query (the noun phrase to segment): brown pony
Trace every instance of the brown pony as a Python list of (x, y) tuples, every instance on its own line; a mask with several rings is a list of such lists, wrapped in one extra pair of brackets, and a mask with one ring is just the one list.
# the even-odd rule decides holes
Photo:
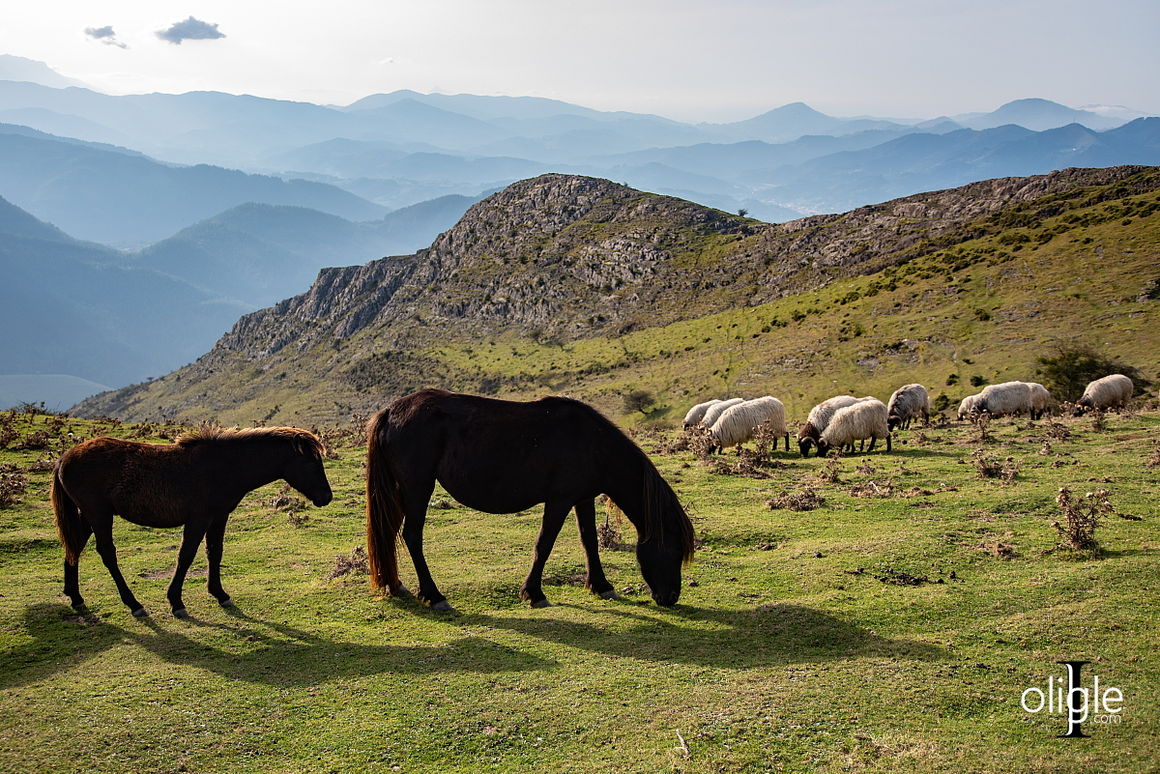
[(220, 570), (223, 537), (228, 517), (247, 492), (281, 478), (321, 507), (331, 502), (332, 494), (323, 466), (323, 444), (313, 433), (295, 428), (261, 428), (238, 430), (204, 427), (165, 446), (101, 437), (80, 443), (62, 456), (54, 475), (51, 491), (57, 529), (64, 552), (64, 592), (78, 611), (86, 608), (78, 586), (78, 560), (91, 534), (95, 539), (97, 550), (117, 586), (121, 599), (137, 617), (149, 615), (128, 587), (120, 571), (111, 534), (114, 514), (138, 525), (164, 528), (185, 527), (177, 563), (167, 594), (174, 616), (188, 617), (181, 595), (185, 575), (204, 537), (209, 565), (208, 590), (225, 607), (233, 604), (221, 585)]
[(656, 603), (673, 606), (680, 596), (681, 566), (693, 556), (693, 527), (675, 494), (643, 451), (594, 408), (573, 399), (550, 397), (531, 402), (514, 402), (428, 389), (397, 399), (368, 423), (367, 506), (368, 553), (372, 584), (395, 595), (406, 593), (397, 574), (396, 543), (400, 528), (419, 577), (419, 598), (437, 610), (451, 607), (436, 587), (423, 554), (422, 535), (429, 500), (437, 479), (456, 500), (474, 509), (495, 514), (515, 513), (544, 502), (544, 514), (529, 573), (519, 593), (536, 608), (549, 605), (541, 587), (543, 567), (570, 509), (575, 508), (587, 565), (587, 588), (605, 598), (616, 597), (600, 563), (596, 534), (594, 497), (605, 492), (638, 530), (637, 558)]

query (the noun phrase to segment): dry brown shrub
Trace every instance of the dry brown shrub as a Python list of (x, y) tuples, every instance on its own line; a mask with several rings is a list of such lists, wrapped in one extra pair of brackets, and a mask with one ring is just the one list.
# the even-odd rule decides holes
[(1001, 536), (992, 534), (984, 537), (980, 543), (975, 546), (978, 550), (984, 551), (995, 557), (1004, 560), (1010, 560), (1015, 559), (1018, 555), (1014, 545), (1006, 541), (1012, 537), (1012, 533), (1006, 533)]
[(1005, 484), (1012, 484), (1017, 476), (1022, 465), (1012, 457), (1008, 457), (1003, 460), (985, 454), (982, 449), (978, 449), (971, 456), (977, 472), (977, 479), (996, 479)]
[(1079, 551), (1095, 551), (1099, 546), (1094, 534), (1103, 518), (1115, 511), (1108, 498), (1109, 490), (1101, 489), (1087, 493), (1082, 497), (1074, 497), (1068, 487), (1061, 487), (1055, 500), (1063, 513), (1063, 521), (1053, 521), (1052, 524), (1057, 530), (1061, 538), (1059, 546)]
[(1107, 429), (1106, 418), (1107, 411), (1101, 409), (1095, 409), (1090, 412), (1091, 429), (1095, 432), (1102, 432)]
[(870, 480), (853, 484), (850, 488), (849, 492), (851, 496), (857, 497), (878, 498), (885, 498), (892, 497), (895, 493), (893, 480), (888, 480), (881, 482)]
[(0, 465), (0, 508), (6, 508), (20, 503), (27, 486), (27, 481), (23, 472), (16, 465)]
[(1151, 468), (1160, 467), (1160, 442), (1156, 442), (1152, 450), (1151, 456), (1144, 463), (1146, 467)]
[(766, 502), (767, 508), (796, 511), (808, 511), (825, 506), (825, 499), (811, 487), (807, 486), (802, 489), (793, 492), (783, 491)]
[(43, 455), (33, 462), (25, 466), (24, 470), (28, 472), (48, 472), (54, 470), (59, 458), (52, 455)]
[(730, 475), (761, 479), (766, 479), (772, 477), (770, 471), (785, 468), (785, 463), (766, 456), (762, 456), (756, 451), (741, 447), (736, 456), (712, 457), (704, 461), (711, 467), (711, 472), (721, 475)]
[(1042, 425), (1046, 441), (1048, 439), (1059, 441), (1066, 441), (1071, 439), (1072, 434), (1070, 428), (1066, 425), (1058, 421), (1050, 420)]
[(351, 574), (368, 575), (369, 571), (368, 559), (365, 548), (357, 545), (348, 556), (340, 554), (336, 558), (334, 567), (327, 576), (331, 580)]
[(824, 465), (820, 468), (816, 474), (817, 480), (821, 483), (840, 483), (841, 465), (839, 456), (835, 454), (831, 454), (827, 459)]

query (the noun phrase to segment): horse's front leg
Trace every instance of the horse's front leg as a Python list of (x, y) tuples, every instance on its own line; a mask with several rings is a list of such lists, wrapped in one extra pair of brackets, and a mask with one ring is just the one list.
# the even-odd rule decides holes
[(546, 607), (550, 605), (542, 590), (542, 571), (569, 511), (572, 503), (550, 502), (545, 504), (545, 509), (541, 527), (534, 549), (533, 560), (529, 573), (520, 590), (521, 598), (531, 603), (532, 607)]
[(223, 550), (223, 543), (224, 533), (228, 519), (228, 513), (227, 515), (215, 519), (207, 529), (205, 539), (208, 564), (208, 590), (218, 601), (224, 607), (232, 607), (233, 603), (229, 594), (225, 592), (221, 582), (220, 569)]
[(594, 500), (588, 499), (577, 503), (575, 507), (581, 542), (585, 552), (587, 573), (585, 586), (595, 594), (606, 599), (617, 599), (618, 595), (605, 576), (600, 558), (596, 527), (596, 517)]
[(209, 521), (208, 517), (200, 516), (189, 519), (184, 526), (182, 543), (179, 551), (177, 565), (167, 591), (167, 597), (171, 605), (173, 616), (186, 619), (189, 615), (182, 600), (182, 589), (186, 574), (206, 533)]
[(112, 537), (112, 528), (113, 516), (112, 512), (95, 512), (85, 513), (92, 529), (97, 551), (115, 583), (122, 601), (129, 608), (135, 617), (143, 617), (149, 614), (135, 597), (129, 588), (119, 568), (116, 551)]

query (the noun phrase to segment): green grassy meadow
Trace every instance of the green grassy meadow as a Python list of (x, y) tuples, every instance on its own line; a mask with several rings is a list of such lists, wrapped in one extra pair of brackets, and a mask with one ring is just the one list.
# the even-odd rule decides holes
[[(446, 771), (685, 772), (1154, 772), (1160, 759), (1160, 604), (1160, 410), (1108, 416), (1102, 430), (1088, 418), (993, 421), (985, 441), (965, 422), (902, 431), (891, 454), (869, 452), (831, 461), (778, 452), (756, 478), (717, 472), (740, 459), (731, 451), (714, 465), (672, 448), (672, 434), (642, 433), (636, 437), (685, 501), (702, 542), (676, 609), (651, 605), (631, 550), (603, 550), (606, 569), (623, 600), (599, 600), (582, 589), (583, 559), (574, 523), (567, 524), (545, 573), (545, 590), (554, 607), (532, 611), (517, 598), (539, 524), (538, 511), (498, 517), (468, 510), (436, 491), (426, 533), (428, 561), (456, 613), (434, 613), (409, 600), (378, 598), (358, 571), (331, 579), (337, 560), (363, 543), (362, 448), (339, 443), (326, 466), (336, 495), (332, 505), (291, 513), (273, 504), (281, 483), (253, 492), (230, 519), (222, 577), (238, 608), (223, 609), (204, 591), (204, 554), (195, 562), (184, 593), (192, 619), (173, 619), (164, 597), (180, 533), (116, 524), (121, 569), (152, 617), (132, 618), (91, 545), (80, 561), (80, 583), (92, 614), (78, 617), (61, 594), (61, 560), (48, 499), (51, 460), (69, 440), (103, 434), (160, 440), (174, 429), (8, 413), (13, 435), (0, 450), (0, 482), (27, 481), (19, 501), (0, 508), (0, 772), (442, 772)], [(1083, 673), (1124, 692), (1120, 723), (1085, 723), (1089, 739), (1061, 739), (1065, 717), (1021, 710), (1021, 692), (1062, 674), (1061, 659), (1093, 661)], [(1095, 555), (1058, 548), (1056, 492), (1063, 485), (1080, 494), (1105, 487), (1115, 510), (1095, 533), (1102, 547)], [(770, 508), (766, 501), (809, 486), (826, 502), (810, 512)], [(977, 476), (976, 450), (1018, 472), (1010, 482)], [(39, 448), (14, 449), (40, 429)], [(413, 571), (403, 549), (404, 581), (413, 586)]]

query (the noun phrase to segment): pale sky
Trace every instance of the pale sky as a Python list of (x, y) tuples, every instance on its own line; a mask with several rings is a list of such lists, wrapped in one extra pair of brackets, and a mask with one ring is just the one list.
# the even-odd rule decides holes
[[(687, 121), (735, 121), (799, 99), (830, 114), (916, 117), (990, 110), (1014, 98), (1041, 97), (1070, 105), (1109, 104), (1160, 114), (1160, 0), (768, 0), (406, 0), (285, 0), (277, 5), (246, 0), (52, 0), (6, 9), (0, 28), (0, 52), (43, 61), (62, 74), (111, 93), (212, 90), (343, 105), (368, 94), (406, 88), (424, 92), (547, 96), (595, 108), (649, 112)], [(194, 26), (225, 37), (168, 42), (156, 34), (194, 17)]]

